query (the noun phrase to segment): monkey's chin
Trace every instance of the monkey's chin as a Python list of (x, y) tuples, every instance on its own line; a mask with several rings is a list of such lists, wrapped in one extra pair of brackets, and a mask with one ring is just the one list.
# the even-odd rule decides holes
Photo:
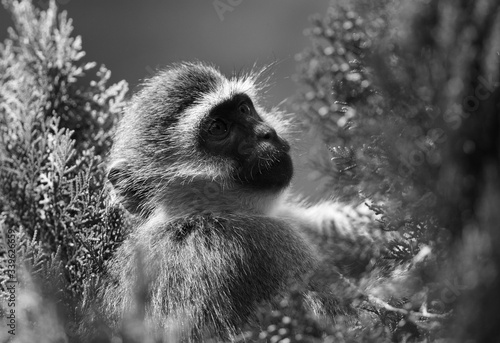
[(282, 153), (278, 156), (275, 156), (274, 161), (270, 164), (255, 165), (260, 162), (257, 162), (243, 166), (240, 175), (239, 179), (244, 186), (249, 188), (263, 191), (266, 190), (274, 192), (280, 191), (289, 186), (290, 183), (293, 176), (293, 165), (291, 157), (288, 153)]

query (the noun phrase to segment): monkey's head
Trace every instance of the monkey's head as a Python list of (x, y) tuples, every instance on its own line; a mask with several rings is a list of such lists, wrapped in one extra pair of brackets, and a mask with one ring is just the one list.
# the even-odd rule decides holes
[(184, 212), (198, 205), (202, 209), (249, 205), (260, 199), (275, 197), (289, 185), (293, 174), (292, 160), (289, 153), (290, 147), (285, 139), (287, 122), (277, 110), (267, 111), (260, 106), (258, 93), (262, 86), (255, 82), (260, 73), (253, 73), (238, 77), (226, 78), (216, 68), (200, 63), (183, 63), (172, 66), (146, 81), (142, 89), (133, 96), (118, 128), (110, 158), (109, 179), (124, 206), (132, 213), (149, 214), (159, 206), (182, 208)]

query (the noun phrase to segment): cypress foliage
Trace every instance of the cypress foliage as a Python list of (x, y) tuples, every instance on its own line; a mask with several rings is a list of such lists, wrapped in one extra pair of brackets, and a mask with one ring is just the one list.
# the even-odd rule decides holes
[[(103, 66), (96, 69), (96, 63), (84, 63), (81, 38), (72, 36), (72, 23), (65, 12), (58, 14), (54, 0), (46, 11), (40, 11), (29, 1), (3, 1), (4, 6), (12, 13), (15, 28), (9, 29), (9, 36), (0, 46), (0, 202), (2, 241), (0, 247), (0, 282), (2, 293), (8, 296), (10, 287), (15, 287), (16, 304), (17, 334), (22, 333), (25, 341), (54, 340), (64, 335), (63, 322), (58, 322), (57, 316), (76, 319), (86, 297), (93, 293), (103, 273), (105, 263), (122, 240), (127, 228), (127, 221), (120, 209), (107, 206), (109, 200), (104, 185), (104, 157), (110, 146), (112, 130), (124, 105), (127, 84), (123, 81), (109, 86), (110, 71)], [(11, 308), (2, 302), (3, 313), (9, 313)], [(88, 76), (94, 69), (95, 77)], [(0, 334), (8, 336), (5, 329)]]
[[(500, 6), (497, 1), (390, 1), (374, 2), (355, 0), (334, 2), (325, 16), (316, 18), (308, 32), (313, 46), (298, 56), (300, 62), (299, 79), (304, 89), (297, 100), (295, 110), (303, 115), (307, 126), (318, 132), (331, 151), (331, 157), (313, 156), (312, 166), (329, 181), (327, 193), (349, 201), (364, 201), (379, 216), (383, 230), (400, 233), (399, 239), (384, 244), (385, 258), (391, 271), (398, 266), (405, 266), (406, 278), (419, 287), (408, 287), (408, 283), (398, 284), (394, 274), (382, 286), (396, 296), (383, 299), (369, 299), (369, 305), (383, 325), (385, 334), (374, 340), (413, 341), (466, 341), (471, 338), (483, 342), (498, 340), (498, 289), (500, 260), (494, 247), (500, 243), (498, 231), (499, 181), (499, 132)], [(397, 295), (402, 286), (410, 292), (401, 298)], [(367, 271), (365, 278), (371, 280), (381, 276)], [(355, 340), (365, 341), (360, 333)]]

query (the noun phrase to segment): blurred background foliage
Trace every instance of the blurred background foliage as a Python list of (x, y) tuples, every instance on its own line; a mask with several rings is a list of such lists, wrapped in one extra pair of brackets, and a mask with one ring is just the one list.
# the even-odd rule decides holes
[[(241, 340), (272, 342), (497, 342), (500, 338), (500, 275), (500, 228), (500, 128), (499, 115), (500, 90), (500, 4), (495, 0), (464, 1), (434, 0), (387, 0), (376, 2), (364, 0), (330, 2), (308, 25), (292, 21), (287, 28), (290, 41), (302, 39), (303, 26), (310, 45), (290, 61), (297, 66), (296, 78), (298, 91), (289, 106), (305, 129), (317, 137), (309, 155), (315, 177), (322, 180), (321, 196), (357, 204), (366, 203), (380, 220), (369, 227), (368, 238), (338, 236), (334, 247), (326, 245), (324, 273), (335, 299), (356, 309), (332, 323), (318, 319), (302, 307), (298, 289), (278, 299), (273, 310), (263, 305), (257, 314), (261, 329), (248, 328)], [(108, 206), (108, 196), (104, 188), (104, 159), (111, 142), (112, 129), (126, 100), (127, 84), (117, 79), (124, 77), (139, 78), (170, 61), (143, 61), (150, 54), (130, 44), (137, 65), (154, 66), (147, 70), (123, 71), (129, 66), (112, 68), (120, 75), (113, 84), (108, 69), (84, 61), (80, 38), (72, 33), (72, 24), (65, 14), (56, 14), (55, 1), (36, 4), (47, 11), (36, 10), (30, 1), (3, 2), (14, 19), (14, 28), (0, 47), (0, 206), (3, 243), (10, 232), (15, 232), (19, 285), (17, 315), (20, 342), (78, 341), (90, 326), (98, 325), (100, 317), (93, 315), (93, 298), (104, 274), (104, 265), (129, 229), (131, 220), (118, 208)], [(192, 51), (171, 59), (203, 59), (229, 67), (206, 51), (222, 52), (229, 61), (237, 60), (249, 66), (269, 55), (256, 47), (260, 40), (242, 39), (240, 43), (220, 45), (226, 26), (203, 54)], [(149, 341), (139, 319), (132, 318), (114, 341)], [(259, 6), (242, 4), (225, 14), (224, 24), (238, 26), (248, 11), (253, 12)], [(153, 36), (173, 35), (180, 46), (192, 44), (187, 31), (159, 30), (155, 21), (150, 25)], [(2, 244), (0, 281), (4, 292), (7, 285), (8, 245)], [(199, 24), (206, 31), (221, 20), (211, 5), (206, 5), (212, 16)], [(357, 259), (367, 260), (356, 273), (337, 265)], [(346, 278), (332, 281), (328, 279), (328, 269), (340, 269)], [(108, 342), (113, 338), (104, 327), (98, 341)], [(92, 41), (91, 34), (100, 35), (105, 29), (84, 35), (85, 42)], [(111, 15), (104, 11), (93, 14), (105, 17), (108, 28)], [(135, 33), (115, 35), (124, 40), (139, 34)], [(170, 42), (160, 46), (166, 50), (179, 45)], [(274, 6), (285, 9), (288, 5), (278, 2)], [(127, 1), (123, 7), (131, 11), (132, 5)], [(0, 337), (7, 338), (7, 330), (1, 330)], [(274, 25), (265, 28), (274, 33)], [(267, 42), (271, 52), (274, 44)]]

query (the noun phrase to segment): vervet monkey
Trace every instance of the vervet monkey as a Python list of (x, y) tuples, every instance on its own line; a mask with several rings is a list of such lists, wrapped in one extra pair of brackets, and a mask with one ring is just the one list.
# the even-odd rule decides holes
[(317, 267), (318, 261), (315, 251), (304, 237), (303, 230), (320, 226), (335, 219), (335, 214), (320, 207), (305, 208), (288, 201), (287, 190), (293, 175), (293, 167), (288, 140), (288, 123), (277, 109), (265, 110), (259, 101), (261, 86), (258, 82), (259, 72), (227, 78), (212, 66), (198, 62), (175, 64), (145, 82), (143, 88), (134, 95), (118, 127), (110, 158), (108, 178), (121, 204), (141, 221), (117, 252), (110, 265), (110, 275), (116, 282), (105, 291), (106, 311), (118, 319), (132, 309), (138, 281), (144, 285), (145, 318), (147, 323), (169, 335), (178, 331), (183, 339), (196, 341), (208, 334), (231, 340), (253, 313), (258, 303), (269, 300), (284, 291), (291, 282), (304, 283), (305, 276)]

